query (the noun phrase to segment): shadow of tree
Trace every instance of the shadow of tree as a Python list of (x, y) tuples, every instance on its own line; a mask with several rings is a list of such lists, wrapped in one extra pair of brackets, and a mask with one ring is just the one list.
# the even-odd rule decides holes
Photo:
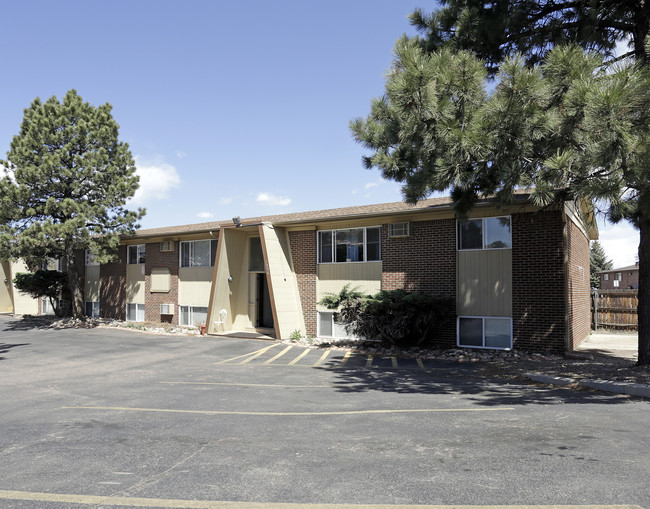
[(334, 384), (337, 391), (348, 393), (374, 391), (411, 394), (454, 395), (465, 396), (479, 406), (548, 405), (562, 403), (585, 404), (589, 403), (618, 404), (626, 402), (627, 398), (616, 395), (571, 386), (563, 387), (547, 387), (521, 379), (510, 379), (487, 376), (480, 373), (481, 366), (475, 365), (460, 365), (454, 362), (430, 361), (430, 367), (425, 370), (418, 369), (341, 367), (335, 362), (316, 368), (335, 374)]
[[(98, 322), (68, 319), (64, 320), (48, 316), (41, 316), (35, 317), (25, 316), (25, 317), (9, 320), (3, 323), (4, 327), (2, 330), (7, 331), (27, 331), (38, 330), (61, 329), (94, 328), (98, 326)], [(56, 322), (56, 328), (54, 325)]]
[[(7, 353), (13, 348), (24, 346), (28, 346), (31, 344), (29, 343), (20, 343), (16, 344), (4, 343), (0, 343), (0, 355), (4, 354)], [(4, 360), (6, 358), (1, 356), (0, 356), (0, 360)]]

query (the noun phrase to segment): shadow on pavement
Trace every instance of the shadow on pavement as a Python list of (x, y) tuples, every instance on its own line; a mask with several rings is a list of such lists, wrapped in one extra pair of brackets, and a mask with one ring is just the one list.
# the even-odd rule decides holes
[[(4, 354), (7, 353), (13, 348), (24, 346), (28, 346), (31, 344), (29, 343), (12, 344), (4, 343), (0, 343), (0, 355)], [(0, 356), (0, 360), (4, 360), (6, 358), (4, 357)]]
[(522, 380), (515, 381), (483, 376), (478, 371), (478, 366), (458, 366), (458, 364), (438, 361), (428, 371), (396, 369), (366, 369), (325, 366), (317, 368), (332, 373), (336, 376), (334, 384), (337, 391), (351, 393), (357, 392), (376, 391), (404, 394), (422, 394), (451, 395), (455, 394), (467, 396), (478, 405), (484, 406), (519, 405), (544, 405), (572, 403), (581, 403), (618, 404), (628, 402), (626, 398), (589, 390), (571, 388), (548, 388)]
[[(96, 322), (69, 319), (65, 321), (52, 317), (47, 316), (43, 317), (32, 317), (27, 316), (20, 318), (9, 318), (3, 319), (0, 323), (3, 331), (24, 331), (60, 329), (94, 328), (98, 326)], [(56, 322), (56, 327), (52, 326)]]

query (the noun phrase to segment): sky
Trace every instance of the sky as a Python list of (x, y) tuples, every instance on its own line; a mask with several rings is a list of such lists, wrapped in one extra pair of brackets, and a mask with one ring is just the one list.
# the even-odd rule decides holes
[[(302, 0), (175, 1), (150, 0), (43, 1), (23, 0), (4, 4), (0, 44), (4, 73), (0, 88), (0, 158), (4, 158), (13, 136), (17, 134), (24, 111), (35, 98), (63, 97), (69, 89), (75, 89), (84, 100), (96, 106), (109, 102), (113, 107), (112, 114), (120, 126), (120, 140), (128, 143), (135, 159), (141, 185), (130, 205), (148, 209), (140, 225), (148, 228), (359, 205), (402, 200), (400, 184), (383, 180), (378, 170), (365, 170), (360, 160), (365, 150), (351, 138), (349, 120), (369, 114), (370, 100), (383, 94), (385, 72), (391, 65), (393, 44), (402, 34), (415, 35), (407, 15), (419, 6), (428, 11), (436, 7), (434, 0), (330, 0), (321, 3)], [(616, 268), (635, 263), (639, 233), (626, 223), (610, 226), (599, 220), (600, 241)]]

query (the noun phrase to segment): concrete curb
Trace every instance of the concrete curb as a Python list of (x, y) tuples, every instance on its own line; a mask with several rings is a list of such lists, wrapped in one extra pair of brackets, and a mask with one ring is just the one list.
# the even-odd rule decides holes
[(602, 380), (591, 379), (579, 380), (535, 373), (524, 373), (525, 377), (536, 382), (553, 385), (564, 386), (576, 383), (581, 386), (603, 391), (608, 392), (646, 398), (650, 399), (650, 385)]

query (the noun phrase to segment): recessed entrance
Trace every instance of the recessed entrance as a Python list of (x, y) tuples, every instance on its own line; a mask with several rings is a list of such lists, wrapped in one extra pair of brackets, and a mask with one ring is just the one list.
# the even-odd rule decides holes
[(256, 287), (257, 291), (256, 302), (257, 328), (273, 328), (274, 326), (269, 290), (266, 274), (262, 273), (256, 273)]
[(251, 237), (249, 247), (249, 294), (248, 298), (249, 308), (249, 318), (252, 324), (255, 328), (266, 329), (272, 329), (274, 325), (269, 289), (263, 256), (263, 252), (260, 239), (259, 237)]

